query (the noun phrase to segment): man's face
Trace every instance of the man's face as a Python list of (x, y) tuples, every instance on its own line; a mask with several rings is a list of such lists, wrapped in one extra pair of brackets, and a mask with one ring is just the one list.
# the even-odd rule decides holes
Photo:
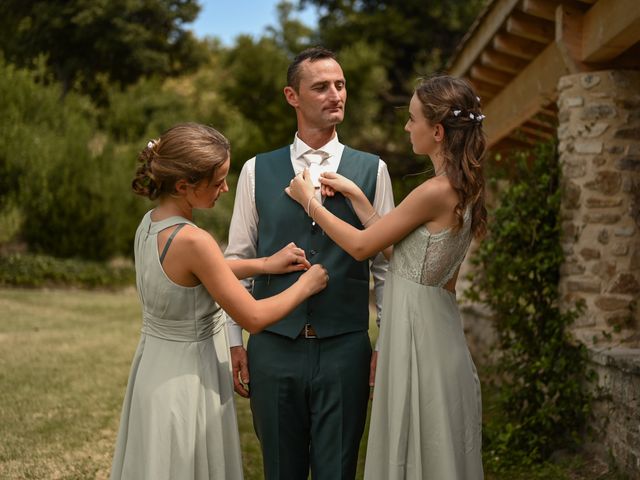
[(344, 75), (339, 64), (334, 59), (321, 59), (313, 62), (306, 60), (300, 65), (300, 85), (297, 93), (292, 87), (285, 87), (285, 95), (289, 103), (296, 109), (298, 116), (299, 128), (323, 129), (333, 127), (343, 121), (347, 93)]

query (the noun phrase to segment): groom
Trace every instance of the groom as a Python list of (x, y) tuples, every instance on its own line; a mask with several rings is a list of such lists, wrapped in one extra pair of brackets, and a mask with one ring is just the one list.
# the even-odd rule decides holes
[[(262, 333), (250, 336), (246, 352), (243, 347), (240, 327), (232, 322), (229, 329), (235, 388), (240, 395), (247, 396), (249, 379), (254, 426), (262, 447), (265, 479), (270, 480), (307, 480), (310, 468), (314, 480), (354, 479), (359, 446), (365, 423), (369, 389), (373, 382), (377, 355), (372, 355), (368, 333), (368, 300), (370, 271), (374, 277), (379, 315), (383, 280), (387, 265), (380, 253), (371, 263), (355, 261), (331, 240), (284, 191), (293, 176), (308, 167), (314, 179), (323, 171), (336, 171), (354, 181), (365, 193), (381, 216), (393, 208), (391, 183), (385, 163), (376, 156), (355, 150), (339, 143), (335, 126), (342, 122), (347, 94), (344, 74), (333, 52), (317, 47), (302, 51), (289, 66), (284, 94), (287, 101), (295, 110), (298, 130), (292, 144), (271, 152), (260, 154), (246, 162), (240, 174), (226, 253), (227, 258), (251, 258), (270, 255), (292, 241), (305, 250), (309, 262), (324, 264), (330, 276), (328, 287), (301, 305), (288, 316)], [(281, 292), (296, 280), (300, 273), (275, 276), (265, 275), (253, 279), (253, 295), (260, 299)], [(363, 227), (343, 195), (323, 199), (327, 209), (358, 228)]]

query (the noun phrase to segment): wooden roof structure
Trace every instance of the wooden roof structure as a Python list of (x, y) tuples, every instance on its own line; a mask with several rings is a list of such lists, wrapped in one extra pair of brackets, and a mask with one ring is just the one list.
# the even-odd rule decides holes
[(459, 45), (447, 69), (450, 74), (468, 79), (474, 86), (482, 101), (489, 147), (496, 152), (505, 148), (528, 146), (542, 139), (556, 137), (557, 119), (556, 97), (558, 80), (563, 76), (574, 73), (617, 68), (640, 69), (640, 0), (491, 0)]

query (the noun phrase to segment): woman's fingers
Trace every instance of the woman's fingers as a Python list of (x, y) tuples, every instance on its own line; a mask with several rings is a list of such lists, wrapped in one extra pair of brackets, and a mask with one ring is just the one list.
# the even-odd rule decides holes
[(321, 184), (321, 195), (323, 196), (327, 196), (331, 197), (334, 196), (335, 192), (335, 190), (329, 186), (324, 184)]

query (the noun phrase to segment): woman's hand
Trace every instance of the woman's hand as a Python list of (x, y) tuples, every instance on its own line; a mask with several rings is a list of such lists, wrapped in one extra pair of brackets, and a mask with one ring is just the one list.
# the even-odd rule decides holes
[(321, 264), (314, 264), (311, 268), (301, 275), (298, 281), (303, 283), (307, 289), (309, 296), (313, 295), (324, 289), (327, 285), (329, 278), (327, 271)]
[(351, 199), (360, 192), (359, 187), (351, 180), (335, 172), (322, 172), (319, 180), (321, 184), (321, 191), (322, 195), (331, 197), (335, 195), (336, 192), (340, 192), (347, 198)]
[(289, 187), (285, 188), (285, 192), (293, 199), (300, 204), (306, 209), (310, 199), (315, 195), (315, 188), (312, 184), (308, 169), (306, 167), (303, 172), (295, 176), (291, 181)]
[(295, 243), (291, 242), (273, 255), (264, 258), (264, 273), (275, 274), (286, 273), (310, 269), (311, 265), (307, 259), (304, 250), (296, 246)]

